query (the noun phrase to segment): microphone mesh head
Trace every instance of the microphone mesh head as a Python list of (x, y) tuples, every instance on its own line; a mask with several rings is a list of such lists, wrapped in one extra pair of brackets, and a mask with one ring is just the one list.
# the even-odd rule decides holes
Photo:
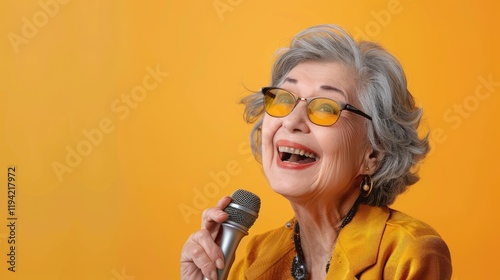
[(230, 215), (227, 221), (233, 222), (240, 225), (244, 227), (248, 230), (254, 223), (257, 218), (261, 203), (260, 198), (256, 195), (250, 192), (244, 190), (238, 189), (231, 195), (232, 203), (236, 204), (242, 207), (238, 208), (229, 205), (223, 210)]

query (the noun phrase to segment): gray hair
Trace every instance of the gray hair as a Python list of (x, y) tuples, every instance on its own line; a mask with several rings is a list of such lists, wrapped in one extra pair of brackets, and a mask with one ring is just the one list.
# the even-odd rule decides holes
[[(418, 163), (425, 157), (429, 150), (428, 134), (420, 138), (417, 131), (422, 114), (422, 109), (416, 106), (413, 97), (407, 88), (406, 78), (403, 69), (397, 59), (376, 43), (363, 41), (357, 42), (343, 29), (334, 25), (322, 25), (309, 28), (297, 34), (292, 40), (289, 47), (277, 51), (277, 58), (272, 69), (271, 86), (279, 86), (290, 71), (301, 62), (312, 61), (338, 62), (355, 70), (356, 94), (361, 105), (361, 109), (373, 118), (372, 123), (367, 126), (367, 136), (369, 143), (380, 159), (376, 170), (372, 176), (373, 190), (369, 197), (362, 202), (374, 206), (384, 206), (392, 204), (397, 196), (402, 193), (411, 185), (418, 181)], [(261, 139), (262, 117), (264, 111), (262, 94), (258, 92), (242, 99), (240, 103), (245, 104), (244, 119), (249, 123), (256, 123), (251, 132), (251, 146), (255, 157), (260, 163), (261, 157)]]

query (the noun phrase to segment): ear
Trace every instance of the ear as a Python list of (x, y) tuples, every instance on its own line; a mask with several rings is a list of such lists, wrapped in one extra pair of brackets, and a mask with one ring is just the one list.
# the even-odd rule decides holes
[(383, 157), (382, 153), (373, 149), (372, 147), (368, 147), (365, 152), (363, 163), (361, 167), (360, 174), (368, 174), (372, 175), (377, 169), (379, 164)]

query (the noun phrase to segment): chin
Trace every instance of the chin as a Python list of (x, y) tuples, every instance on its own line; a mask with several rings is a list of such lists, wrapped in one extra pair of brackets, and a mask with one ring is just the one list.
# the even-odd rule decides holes
[(277, 178), (269, 181), (271, 188), (274, 192), (281, 195), (286, 198), (300, 197), (300, 196), (304, 195), (311, 190), (312, 186), (312, 182), (297, 182), (297, 178), (283, 179)]

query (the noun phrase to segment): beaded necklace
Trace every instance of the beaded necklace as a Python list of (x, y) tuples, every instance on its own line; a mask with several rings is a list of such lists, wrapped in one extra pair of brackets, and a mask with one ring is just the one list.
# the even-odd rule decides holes
[[(297, 221), (295, 224), (293, 238), (296, 252), (296, 256), (293, 260), (291, 270), (291, 275), (294, 280), (308, 280), (308, 271), (304, 259), (304, 255), (301, 247), (300, 234), (300, 229), (299, 224)], [(357, 211), (358, 205), (358, 201), (357, 201), (350, 210), (342, 222), (340, 229), (344, 228), (352, 219)], [(331, 259), (326, 263), (326, 273), (328, 273), (329, 268)]]

